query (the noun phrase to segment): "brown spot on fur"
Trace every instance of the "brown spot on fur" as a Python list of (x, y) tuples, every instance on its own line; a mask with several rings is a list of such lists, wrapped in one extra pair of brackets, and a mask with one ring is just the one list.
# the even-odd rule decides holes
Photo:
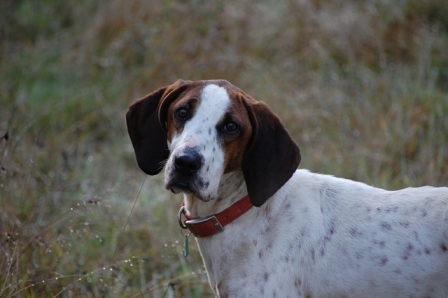
[(323, 247), (320, 251), (320, 255), (322, 258), (325, 254), (325, 250)]
[(384, 231), (388, 231), (392, 230), (391, 224), (387, 222), (382, 222), (381, 225), (382, 230)]
[(268, 281), (269, 277), (269, 273), (265, 272), (263, 276), (263, 278), (265, 282)]

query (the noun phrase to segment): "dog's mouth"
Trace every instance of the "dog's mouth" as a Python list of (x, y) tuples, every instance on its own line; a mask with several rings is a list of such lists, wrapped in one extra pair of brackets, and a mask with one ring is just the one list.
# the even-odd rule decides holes
[(183, 192), (188, 194), (193, 193), (194, 195), (194, 191), (193, 188), (188, 184), (190, 183), (180, 182), (174, 182), (167, 184), (165, 187), (173, 193), (175, 193), (175, 194)]
[(178, 194), (176, 193), (181, 193), (192, 194), (196, 195), (200, 192), (198, 188), (194, 182), (194, 180), (184, 177), (180, 175), (173, 175), (175, 176), (171, 177), (165, 181), (165, 187), (173, 193)]
[[(203, 193), (200, 191), (200, 187), (199, 187), (194, 183), (190, 181), (175, 180), (171, 180), (166, 183), (165, 187), (173, 193), (177, 194), (180, 193), (191, 194), (198, 198), (200, 200), (206, 202), (206, 201), (210, 201), (212, 199), (209, 197), (204, 197)], [(198, 183), (199, 185), (202, 183)]]

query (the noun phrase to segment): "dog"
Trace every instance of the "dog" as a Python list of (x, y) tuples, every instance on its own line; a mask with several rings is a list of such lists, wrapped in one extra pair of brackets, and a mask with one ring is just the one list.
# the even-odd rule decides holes
[(142, 171), (150, 175), (157, 175), (165, 166), (165, 187), (175, 193), (184, 193), (183, 205), (179, 215), (187, 219), (180, 221), (181, 227), (189, 229), (195, 235), (206, 269), (210, 285), (217, 297), (448, 297), (448, 188), (423, 187), (389, 191), (354, 181), (297, 169), (301, 159), (300, 150), (280, 120), (265, 103), (258, 101), (225, 80), (179, 81), (163, 87), (132, 103), (126, 114), (127, 127), (138, 164)]

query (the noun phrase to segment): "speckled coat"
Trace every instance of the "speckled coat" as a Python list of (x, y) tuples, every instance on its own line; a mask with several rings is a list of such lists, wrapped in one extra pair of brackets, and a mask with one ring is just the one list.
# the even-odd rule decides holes
[(230, 225), (221, 233), (209, 238), (198, 238), (198, 243), (208, 272), (210, 283), (220, 297), (448, 297), (448, 189), (427, 187), (405, 189), (398, 191), (387, 191), (349, 180), (297, 170), (289, 181), (261, 207), (254, 208)]
[(301, 160), (300, 151), (279, 119), (266, 104), (259, 102), (226, 81), (221, 80), (192, 82), (179, 80), (173, 84), (159, 89), (134, 102), (127, 111), (127, 125), (139, 167), (147, 174), (154, 175), (160, 172), (165, 164), (165, 185), (168, 190), (184, 193), (185, 210), (190, 218), (204, 218), (226, 209), (248, 194), (254, 207), (225, 227), (220, 234), (196, 239), (207, 270), (210, 285), (219, 297), (448, 297), (448, 188), (423, 187), (392, 191), (375, 188), (362, 183), (296, 169)]

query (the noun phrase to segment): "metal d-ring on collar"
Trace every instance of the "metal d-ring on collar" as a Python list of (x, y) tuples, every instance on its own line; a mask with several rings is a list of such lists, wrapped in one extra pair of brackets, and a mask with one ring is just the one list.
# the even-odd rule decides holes
[(181, 218), (183, 213), (184, 213), (185, 208), (186, 207), (182, 205), (178, 213), (178, 222), (181, 228), (184, 229), (188, 229), (188, 227), (183, 223)]

